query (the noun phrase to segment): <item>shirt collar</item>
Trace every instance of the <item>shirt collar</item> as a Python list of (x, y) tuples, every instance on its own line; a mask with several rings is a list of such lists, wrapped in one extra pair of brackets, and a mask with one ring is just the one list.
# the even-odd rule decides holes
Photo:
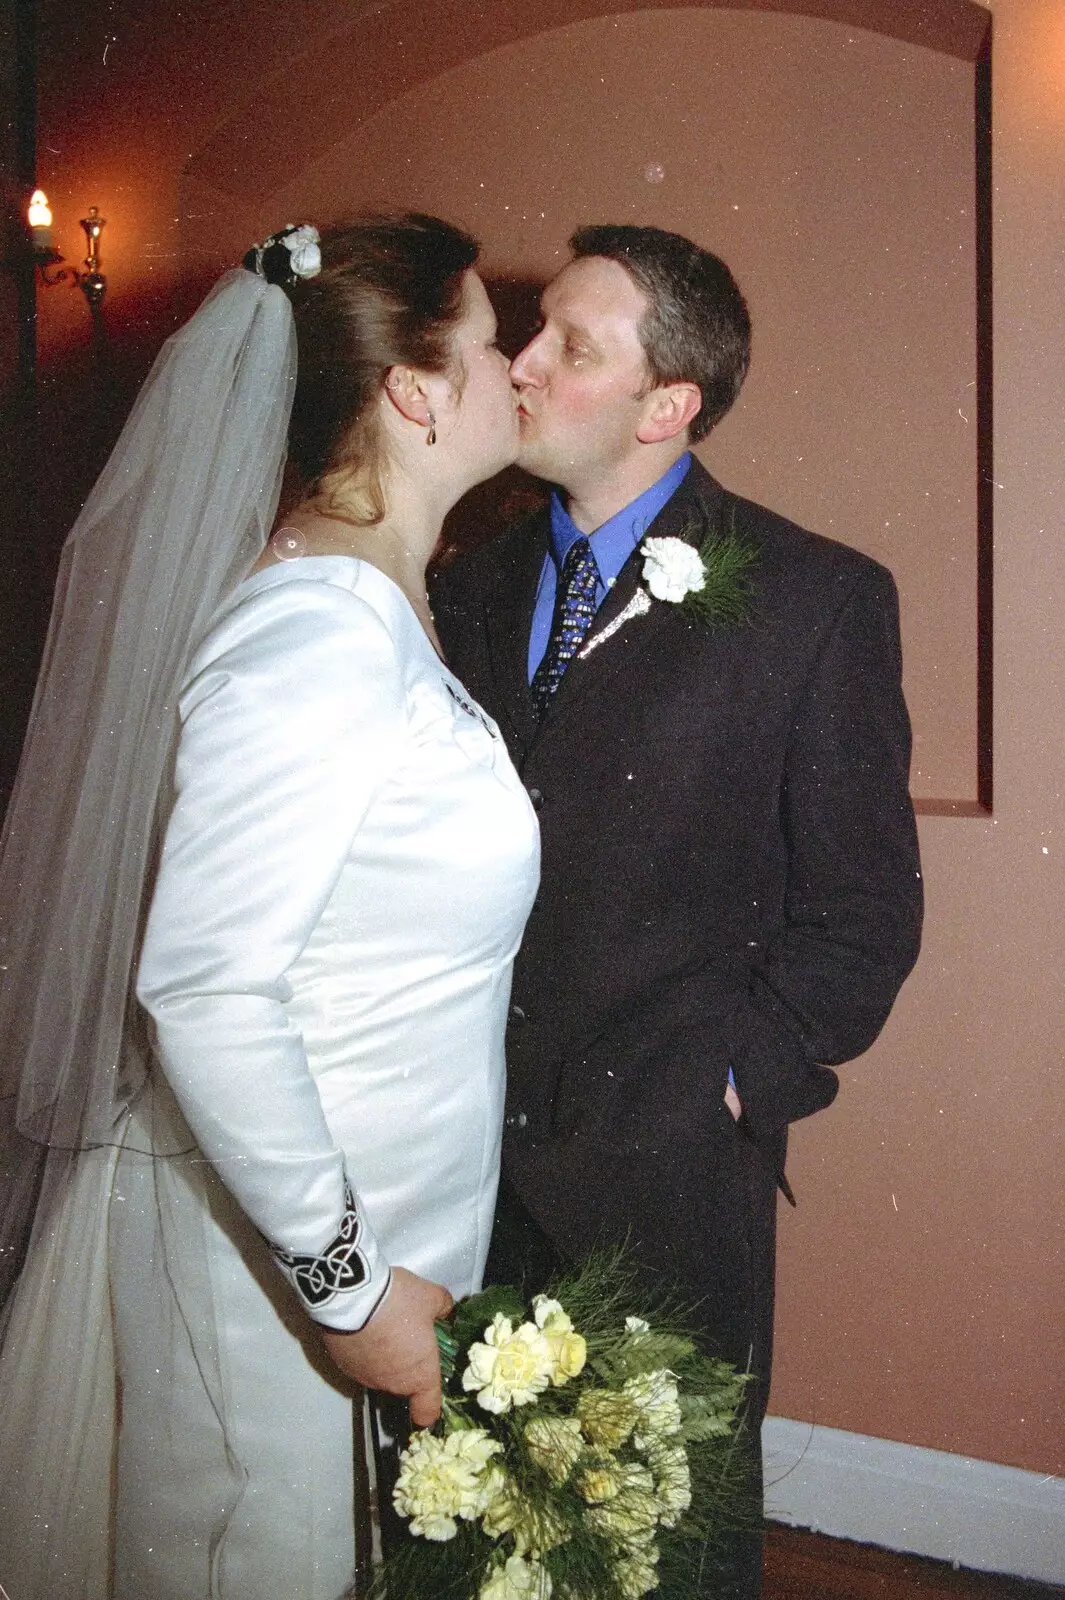
[[(689, 452), (684, 452), (656, 482), (591, 534), (589, 540), (603, 584), (608, 584), (616, 578), (654, 519), (676, 491), (689, 470), (692, 458)], [(582, 536), (566, 510), (557, 490), (552, 493), (550, 508), (551, 528), (551, 547), (556, 566), (560, 572), (568, 551), (574, 540)]]

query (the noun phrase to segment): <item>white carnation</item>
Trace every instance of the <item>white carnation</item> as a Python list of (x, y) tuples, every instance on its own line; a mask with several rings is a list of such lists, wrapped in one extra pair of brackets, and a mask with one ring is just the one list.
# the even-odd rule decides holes
[(536, 1326), (542, 1330), (549, 1326), (561, 1332), (571, 1331), (573, 1326), (572, 1321), (558, 1300), (550, 1298), (543, 1294), (537, 1294), (532, 1302)]
[(539, 1504), (529, 1498), (520, 1485), (498, 1468), (492, 1467), (489, 1500), (481, 1519), (481, 1530), (490, 1538), (498, 1540), (509, 1534), (513, 1537), (516, 1553), (535, 1561), (567, 1540), (569, 1534), (568, 1522), (551, 1499)]
[(401, 1465), (392, 1500), (400, 1517), (410, 1518), (411, 1533), (431, 1540), (447, 1541), (457, 1533), (457, 1519), (474, 1520), (486, 1510), (494, 1479), (488, 1462), (502, 1447), (481, 1429), (456, 1430), (443, 1439), (423, 1430), (415, 1433), (401, 1457)]
[(671, 537), (654, 537), (645, 540), (641, 548), (644, 559), (642, 575), (651, 594), (657, 599), (676, 603), (682, 601), (689, 593), (701, 591), (705, 587), (706, 575), (702, 560), (697, 551), (682, 539)]
[(555, 1366), (554, 1354), (546, 1336), (533, 1323), (523, 1323), (515, 1330), (511, 1320), (498, 1312), (485, 1332), (483, 1341), (472, 1344), (469, 1351), (469, 1362), (462, 1380), (464, 1389), (477, 1391), (477, 1403), (490, 1413), (501, 1414), (516, 1406), (533, 1403), (549, 1385)]

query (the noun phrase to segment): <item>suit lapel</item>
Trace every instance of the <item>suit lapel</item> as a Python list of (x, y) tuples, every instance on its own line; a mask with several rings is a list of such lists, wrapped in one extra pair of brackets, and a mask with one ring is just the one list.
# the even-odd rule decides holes
[(547, 512), (536, 513), (504, 555), (499, 568), (497, 585), (486, 598), (485, 630), (489, 669), (498, 697), (498, 711), (510, 726), (510, 731), (523, 749), (528, 747), (536, 733), (537, 721), (528, 684), (528, 645), (532, 614), (549, 535), (549, 521)]

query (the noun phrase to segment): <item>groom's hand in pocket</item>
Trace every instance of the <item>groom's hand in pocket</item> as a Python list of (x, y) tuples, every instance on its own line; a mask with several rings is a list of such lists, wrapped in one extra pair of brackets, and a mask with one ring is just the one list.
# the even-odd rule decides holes
[(385, 1298), (362, 1331), (348, 1333), (321, 1327), (324, 1346), (337, 1366), (347, 1375), (364, 1386), (409, 1398), (412, 1424), (423, 1428), (437, 1421), (441, 1408), (441, 1373), (434, 1321), (447, 1315), (453, 1304), (451, 1294), (442, 1286), (396, 1266)]

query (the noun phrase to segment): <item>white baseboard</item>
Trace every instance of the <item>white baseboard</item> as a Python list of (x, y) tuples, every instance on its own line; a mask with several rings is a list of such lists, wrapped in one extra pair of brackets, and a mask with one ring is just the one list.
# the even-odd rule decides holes
[(763, 1424), (766, 1512), (773, 1520), (898, 1551), (949, 1561), (958, 1566), (1065, 1584), (1065, 1479), (938, 1451), (771, 1416)]

